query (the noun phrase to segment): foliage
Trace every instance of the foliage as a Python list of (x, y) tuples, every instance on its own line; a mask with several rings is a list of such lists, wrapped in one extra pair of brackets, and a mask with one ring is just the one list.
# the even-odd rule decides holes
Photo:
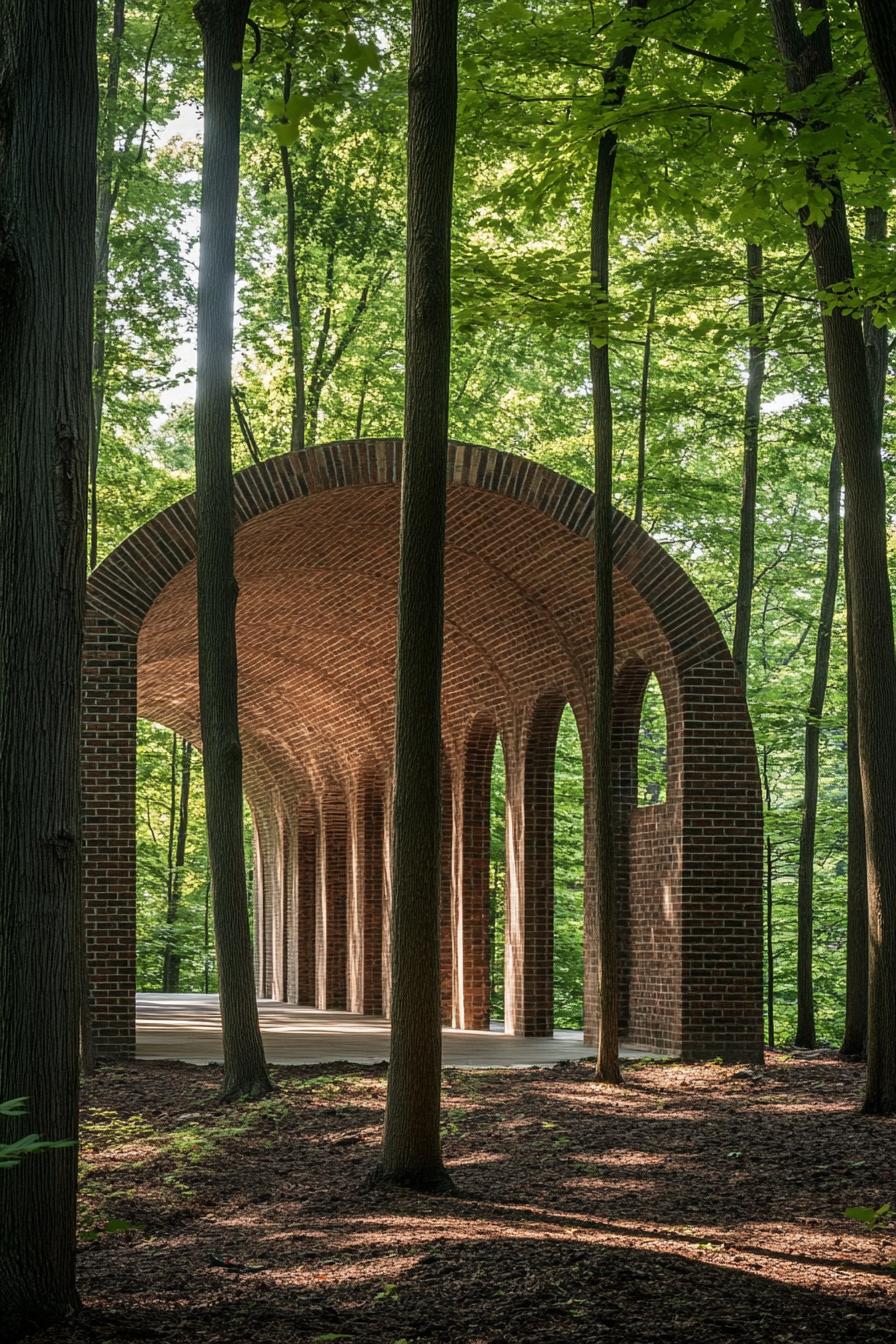
[[(454, 218), (454, 348), (450, 426), (454, 437), (505, 447), (589, 483), (592, 458), (586, 331), (598, 318), (609, 341), (616, 430), (615, 494), (619, 508), (633, 510), (643, 346), (651, 294), (656, 294), (646, 435), (645, 527), (684, 565), (731, 638), (736, 578), (747, 345), (745, 243), (763, 246), (767, 365), (761, 425), (749, 697), (768, 802), (774, 893), (772, 925), (778, 1040), (786, 1042), (794, 1025), (797, 845), (802, 803), (802, 744), (824, 567), (826, 484), (831, 437), (818, 302), (891, 325), (896, 307), (894, 242), (864, 242), (864, 210), (891, 206), (896, 157), (855, 9), (844, 0), (829, 3), (836, 71), (796, 99), (787, 92), (763, 0), (700, 0), (652, 9), (643, 24), (612, 0), (500, 0), (488, 6), (461, 5), (461, 96)], [(294, 376), (287, 297), (282, 147), (293, 169), (298, 227), (296, 267), (311, 439), (398, 434), (402, 419), (404, 140), (407, 16), (404, 7), (257, 0), (262, 53), (246, 70), (238, 267), (237, 384), (262, 456), (289, 445)], [(199, 139), (196, 29), (185, 0), (166, 6), (147, 61), (156, 12), (136, 0), (128, 4), (115, 147), (121, 182), (110, 230), (110, 324), (99, 489), (101, 555), (153, 512), (191, 488), (191, 372)], [(842, 1026), (846, 864), (845, 634), (842, 589), (833, 631), (830, 687), (822, 724), (820, 797), (815, 867), (815, 986), (820, 1034), (836, 1041)], [(581, 775), (575, 730), (568, 711), (559, 734), (555, 800), (555, 970), (557, 1022), (572, 1025), (581, 1017)], [(158, 986), (167, 867), (168, 737), (160, 728), (140, 725), (139, 983)], [(816, 294), (798, 214), (822, 217), (831, 200), (807, 166), (807, 154), (842, 181), (855, 245), (856, 283), (834, 293)], [(611, 120), (618, 135), (610, 305), (595, 302), (588, 269), (587, 225), (596, 140)], [(205, 859), (198, 760), (178, 934), (185, 988), (203, 988)], [(493, 1014), (500, 1017), (504, 935), (503, 766), (498, 750), (493, 775), (491, 891)], [(665, 763), (661, 699), (653, 682), (643, 701), (638, 804), (661, 802)], [(627, 38), (641, 45), (622, 111), (604, 104), (601, 71)], [(883, 469), (893, 478), (893, 415), (887, 399)], [(234, 461), (246, 465), (250, 452), (234, 424)], [(794, 122), (807, 116), (815, 125), (794, 136)], [(102, 29), (103, 60), (108, 53), (108, 4)]]
[[(10, 1143), (0, 1143), (0, 1169), (9, 1169), (18, 1165), (23, 1158), (48, 1150), (75, 1146), (75, 1139), (53, 1141), (41, 1139), (37, 1133), (24, 1136)], [(26, 1097), (20, 1097), (0, 1103), (0, 1117), (20, 1117), (27, 1114)]]

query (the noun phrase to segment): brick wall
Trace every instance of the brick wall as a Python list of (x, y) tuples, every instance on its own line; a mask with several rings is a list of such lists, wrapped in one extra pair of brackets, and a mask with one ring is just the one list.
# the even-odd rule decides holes
[[(389, 812), (401, 446), (395, 440), (328, 445), (269, 460), (238, 475), (235, 488), (240, 708), (247, 791), (257, 826), (256, 936), (259, 992), (294, 1001), (374, 1013), (389, 1010)], [(489, 782), (494, 741), (501, 733), (507, 767), (506, 1030), (535, 1035), (551, 1031), (553, 909), (552, 817), (555, 733), (565, 704), (575, 711), (586, 758), (586, 835), (590, 835), (589, 708), (594, 666), (590, 492), (532, 462), (468, 445), (450, 446), (443, 696), (442, 1002), (445, 1021), (470, 1028), (488, 1025)], [(725, 643), (701, 595), (667, 553), (629, 520), (617, 514), (614, 536), (617, 678), (614, 735), (623, 1022), (633, 1041), (693, 1057), (755, 1058), (761, 1046), (761, 806), (750, 722)], [(91, 576), (85, 675), (85, 849), (88, 915), (99, 1046), (111, 1053), (132, 1047), (134, 950), (133, 739), (136, 712), (168, 725), (198, 745), (193, 499), (166, 510), (121, 545)], [(637, 737), (644, 686), (652, 671), (663, 689), (668, 723), (668, 801), (656, 808), (635, 808)], [(592, 1039), (596, 988), (594, 883), (585, 862), (585, 1012)]]

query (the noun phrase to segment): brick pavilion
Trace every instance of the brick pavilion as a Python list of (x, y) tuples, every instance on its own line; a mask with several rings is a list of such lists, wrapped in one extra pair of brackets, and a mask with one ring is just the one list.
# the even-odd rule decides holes
[[(368, 440), (334, 443), (267, 460), (236, 475), (238, 636), (245, 787), (255, 827), (255, 946), (258, 996), (326, 1009), (389, 1015), (389, 815), (401, 442)], [(490, 781), (495, 739), (500, 733), (506, 766), (505, 1031), (531, 1037), (552, 1033), (553, 847), (554, 750), (561, 713), (570, 705), (582, 739), (588, 817), (588, 706), (593, 677), (592, 495), (587, 489), (531, 461), (481, 447), (449, 445), (443, 731), (442, 996), (445, 1023), (467, 1029), (488, 1028)], [(728, 649), (713, 615), (681, 567), (644, 531), (620, 513), (615, 520), (616, 675), (614, 725), (623, 1034), (630, 1044), (687, 1058), (757, 1059), (762, 1053), (761, 795), (750, 719)], [(132, 1054), (135, 1041), (135, 800), (137, 715), (164, 724), (199, 746), (195, 594), (195, 506), (190, 496), (162, 512), (122, 543), (90, 577), (84, 662), (83, 798), (86, 921), (97, 1049), (103, 1055)], [(638, 737), (642, 697), (651, 672), (661, 687), (667, 718), (667, 789), (663, 804), (636, 807)], [(594, 1021), (595, 983), (593, 883), (585, 861), (585, 1024)]]

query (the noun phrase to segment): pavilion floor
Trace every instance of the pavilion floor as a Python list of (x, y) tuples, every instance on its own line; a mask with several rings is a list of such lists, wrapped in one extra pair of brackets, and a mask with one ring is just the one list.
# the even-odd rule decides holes
[[(340, 1061), (363, 1064), (379, 1063), (389, 1058), (390, 1032), (386, 1019), (259, 1000), (259, 1016), (268, 1062), (274, 1064), (313, 1064)], [(143, 1059), (176, 1059), (197, 1065), (223, 1061), (218, 995), (143, 993), (137, 995), (137, 1057)], [(552, 1038), (519, 1038), (504, 1033), (501, 1024), (493, 1023), (490, 1031), (443, 1030), (443, 1066), (467, 1068), (549, 1067), (561, 1061), (594, 1058), (594, 1047), (585, 1045), (581, 1031), (557, 1031)], [(625, 1047), (622, 1056), (636, 1059), (647, 1052)]]

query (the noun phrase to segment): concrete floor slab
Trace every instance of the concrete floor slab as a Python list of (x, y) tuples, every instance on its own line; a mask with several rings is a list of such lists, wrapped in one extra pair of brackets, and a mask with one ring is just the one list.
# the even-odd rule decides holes
[[(269, 1064), (319, 1064), (341, 1061), (362, 1064), (377, 1063), (389, 1059), (390, 1024), (384, 1019), (259, 1000), (259, 1019)], [(143, 993), (137, 995), (137, 1057), (143, 1059), (176, 1059), (197, 1064), (219, 1062), (223, 1059), (218, 995)], [(488, 1031), (443, 1030), (443, 1066), (470, 1068), (549, 1067), (563, 1060), (594, 1059), (594, 1047), (584, 1045), (582, 1032), (557, 1031), (552, 1038), (536, 1039), (507, 1036), (497, 1023)], [(623, 1049), (623, 1056), (635, 1058), (644, 1052)]]

